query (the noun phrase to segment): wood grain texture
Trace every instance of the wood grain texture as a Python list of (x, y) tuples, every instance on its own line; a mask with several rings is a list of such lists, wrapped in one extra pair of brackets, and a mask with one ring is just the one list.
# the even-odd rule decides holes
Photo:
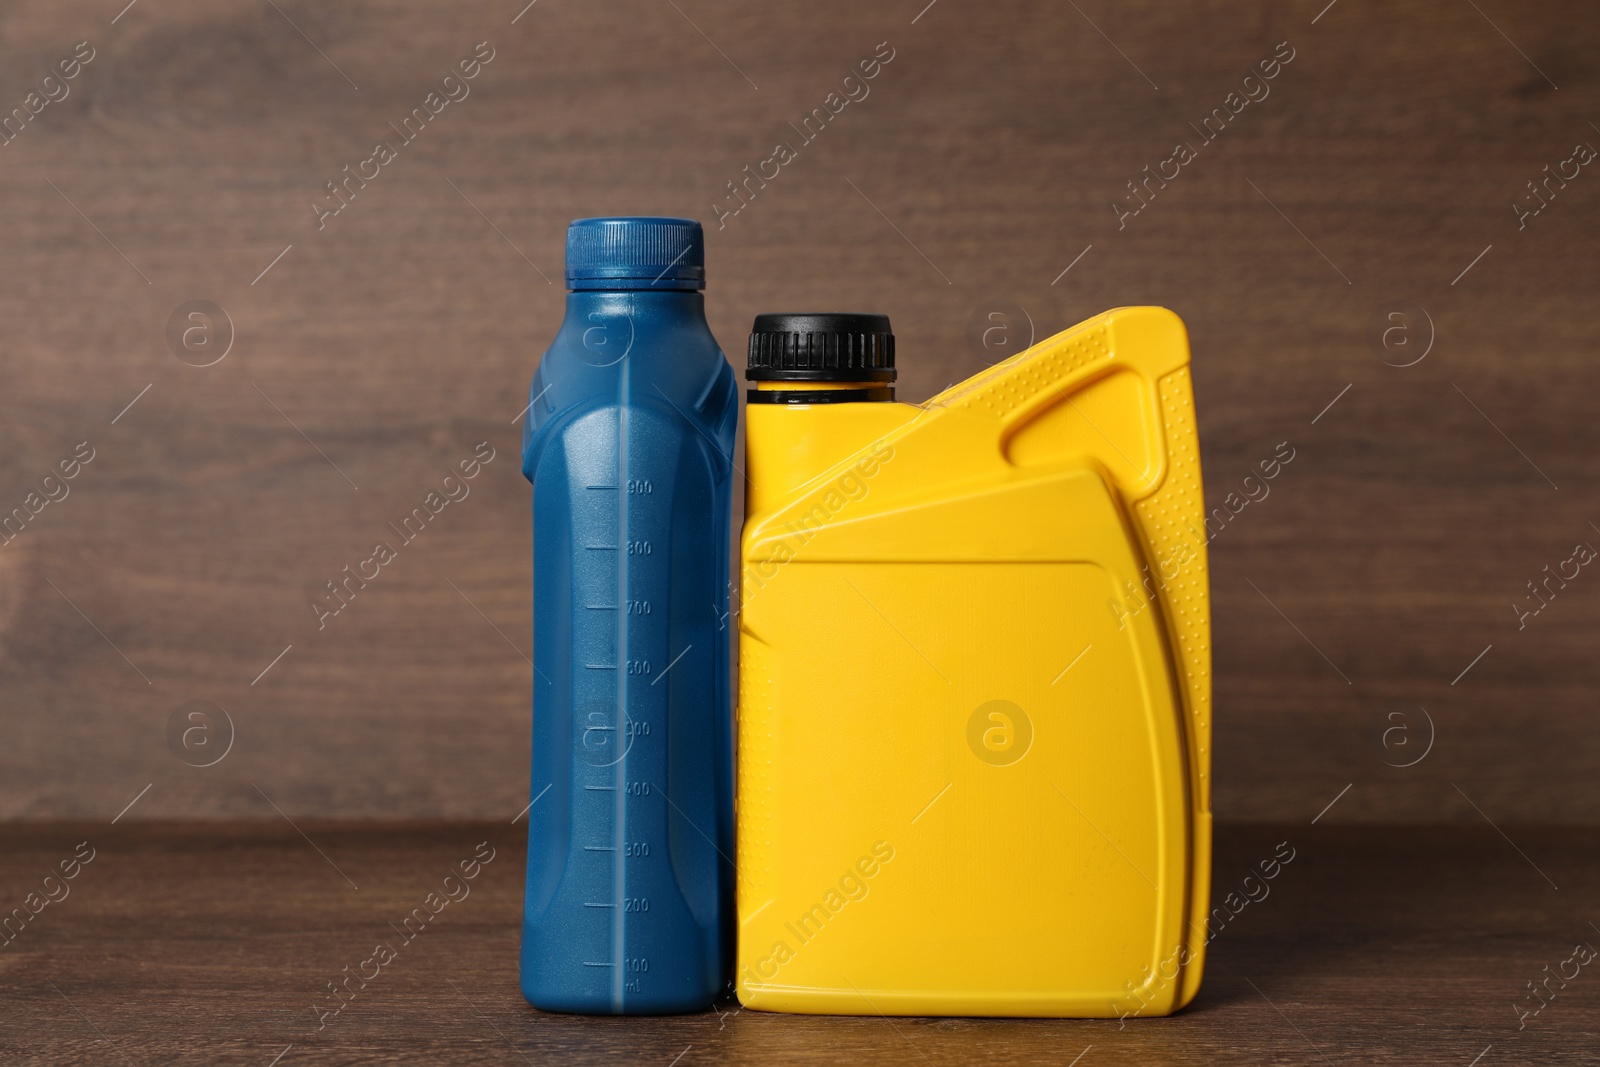
[[(1020, 304), (1039, 337), (1122, 303), (1163, 303), (1190, 324), (1208, 504), (1216, 508), (1285, 440), (1297, 458), (1215, 538), (1215, 808), (1223, 818), (1309, 817), (1352, 782), (1328, 821), (1495, 821), (1595, 822), (1600, 581), (1585, 571), (1520, 631), (1512, 604), (1584, 539), (1600, 546), (1595, 287), (1600, 175), (1586, 167), (1520, 230), (1511, 204), (1582, 140), (1600, 146), (1600, 17), (1582, 0), (1519, 8), (1504, 2), (1110, 3), (763, 4), (506, 2), (237, 3), (232, 0), (19, 0), (0, 11), (0, 114), (8, 114), (83, 39), (96, 58), (0, 152), (0, 513), (19, 505), (84, 440), (96, 459), (0, 553), (0, 819), (108, 818), (151, 783), (128, 819), (278, 819), (263, 793), (294, 817), (509, 819), (527, 799), (530, 520), (516, 455), (527, 380), (559, 320), (563, 227), (576, 215), (663, 212), (707, 219), (711, 324), (736, 359), (754, 313), (807, 307), (887, 311), (899, 336), (902, 398), (922, 399), (992, 360), (968, 335), (992, 301)], [(320, 632), (308, 600), (360, 558), (482, 441), (497, 451), (472, 488)], [(319, 231), (312, 204), (484, 40), (496, 51), (472, 85)], [(749, 205), (717, 227), (715, 204), (883, 41), (895, 58)], [(203, 369), (178, 361), (164, 335), (174, 309), (197, 298), (224, 306), (237, 334), (227, 358)], [(227, 709), (237, 739), (216, 767), (189, 768), (168, 749), (169, 718), (197, 699)], [(1374, 317), (1396, 300), (1424, 307), (1437, 336), (1420, 364), (1385, 366)], [(1287, 40), (1294, 59), (1210, 142), (1195, 129)], [(1183, 140), (1197, 155), (1120, 229), (1114, 205)], [(1438, 735), (1426, 760), (1400, 770), (1426, 739), (1425, 713)]]
[[(769, 1015), (722, 1004), (717, 1013), (647, 1020), (538, 1014), (521, 999), (516, 973), (523, 857), (520, 833), (507, 823), (404, 826), (301, 824), (305, 839), (280, 818), (276, 823), (35, 825), (0, 829), (0, 903), (12, 908), (83, 840), (96, 850), (61, 902), (48, 905), (0, 953), (0, 1052), (31, 1062), (247, 1064), (386, 1063), (741, 1063), (1123, 1064), (1304, 1063), (1426, 1064), (1591, 1063), (1600, 1031), (1600, 978), (1591, 962), (1564, 986), (1552, 980), (1541, 1011), (1526, 986), (1559, 969), (1578, 943), (1600, 944), (1584, 903), (1600, 890), (1600, 841), (1593, 830), (1507, 827), (1515, 847), (1489, 827), (1220, 826), (1213, 895), (1254, 893), (1211, 938), (1205, 983), (1194, 1005), (1172, 1018), (1112, 1021), (843, 1018)], [(485, 840), (494, 852), (462, 897), (402, 945), (395, 927)], [(379, 941), (400, 947), (335, 1015), (327, 985), (357, 971)], [(1286, 841), (1293, 857), (1269, 883), (1244, 883)], [(1515, 849), (1521, 848), (1561, 887), (1556, 891)]]

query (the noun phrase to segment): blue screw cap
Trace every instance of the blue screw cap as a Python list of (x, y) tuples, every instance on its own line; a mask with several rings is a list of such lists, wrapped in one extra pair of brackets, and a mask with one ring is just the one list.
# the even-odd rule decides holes
[(704, 236), (700, 222), (691, 219), (664, 217), (605, 217), (574, 220), (569, 226), (566, 251), (566, 282), (572, 290), (631, 289), (698, 290), (704, 288)]

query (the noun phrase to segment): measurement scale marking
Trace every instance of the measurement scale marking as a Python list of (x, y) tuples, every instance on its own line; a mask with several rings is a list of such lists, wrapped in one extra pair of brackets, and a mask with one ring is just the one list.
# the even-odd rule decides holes
[[(626, 866), (620, 854), (625, 841), (626, 781), (627, 756), (625, 752), (613, 767), (614, 794), (613, 827), (613, 902), (620, 902), (626, 895)], [(629, 424), (630, 363), (624, 359), (618, 382), (618, 443), (616, 485), (621, 486), (628, 482)], [(623, 962), (625, 953), (626, 913), (623, 907), (612, 908), (612, 969), (611, 998), (613, 1010), (620, 1013), (624, 1006), (625, 976)], [(629, 655), (627, 614), (619, 611), (616, 615), (616, 663), (626, 663)], [(624, 603), (629, 599), (628, 558), (625, 553), (617, 552), (617, 603)], [(616, 674), (617, 723), (627, 721), (628, 697), (628, 677), (624, 671)], [(627, 495), (619, 493), (617, 504), (617, 545), (624, 544), (629, 540)]]

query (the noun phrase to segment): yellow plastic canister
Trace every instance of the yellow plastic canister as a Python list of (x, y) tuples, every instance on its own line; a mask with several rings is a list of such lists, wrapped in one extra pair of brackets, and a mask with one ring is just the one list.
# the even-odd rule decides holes
[(1186, 330), (1177, 315), (1157, 307), (1107, 311), (921, 403), (751, 403), (748, 410), (748, 494), (742, 549), (737, 806), (737, 997), (750, 1009), (816, 1013), (1113, 1017), (1168, 1014), (1193, 999), (1202, 977), (1211, 844), (1209, 799), (1210, 665), (1206, 536)]

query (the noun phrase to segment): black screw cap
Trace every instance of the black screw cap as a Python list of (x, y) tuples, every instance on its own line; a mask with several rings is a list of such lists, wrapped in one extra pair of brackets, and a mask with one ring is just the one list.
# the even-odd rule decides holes
[(746, 379), (753, 381), (891, 382), (895, 381), (894, 336), (887, 316), (878, 314), (830, 313), (778, 313), (757, 315), (750, 338)]

